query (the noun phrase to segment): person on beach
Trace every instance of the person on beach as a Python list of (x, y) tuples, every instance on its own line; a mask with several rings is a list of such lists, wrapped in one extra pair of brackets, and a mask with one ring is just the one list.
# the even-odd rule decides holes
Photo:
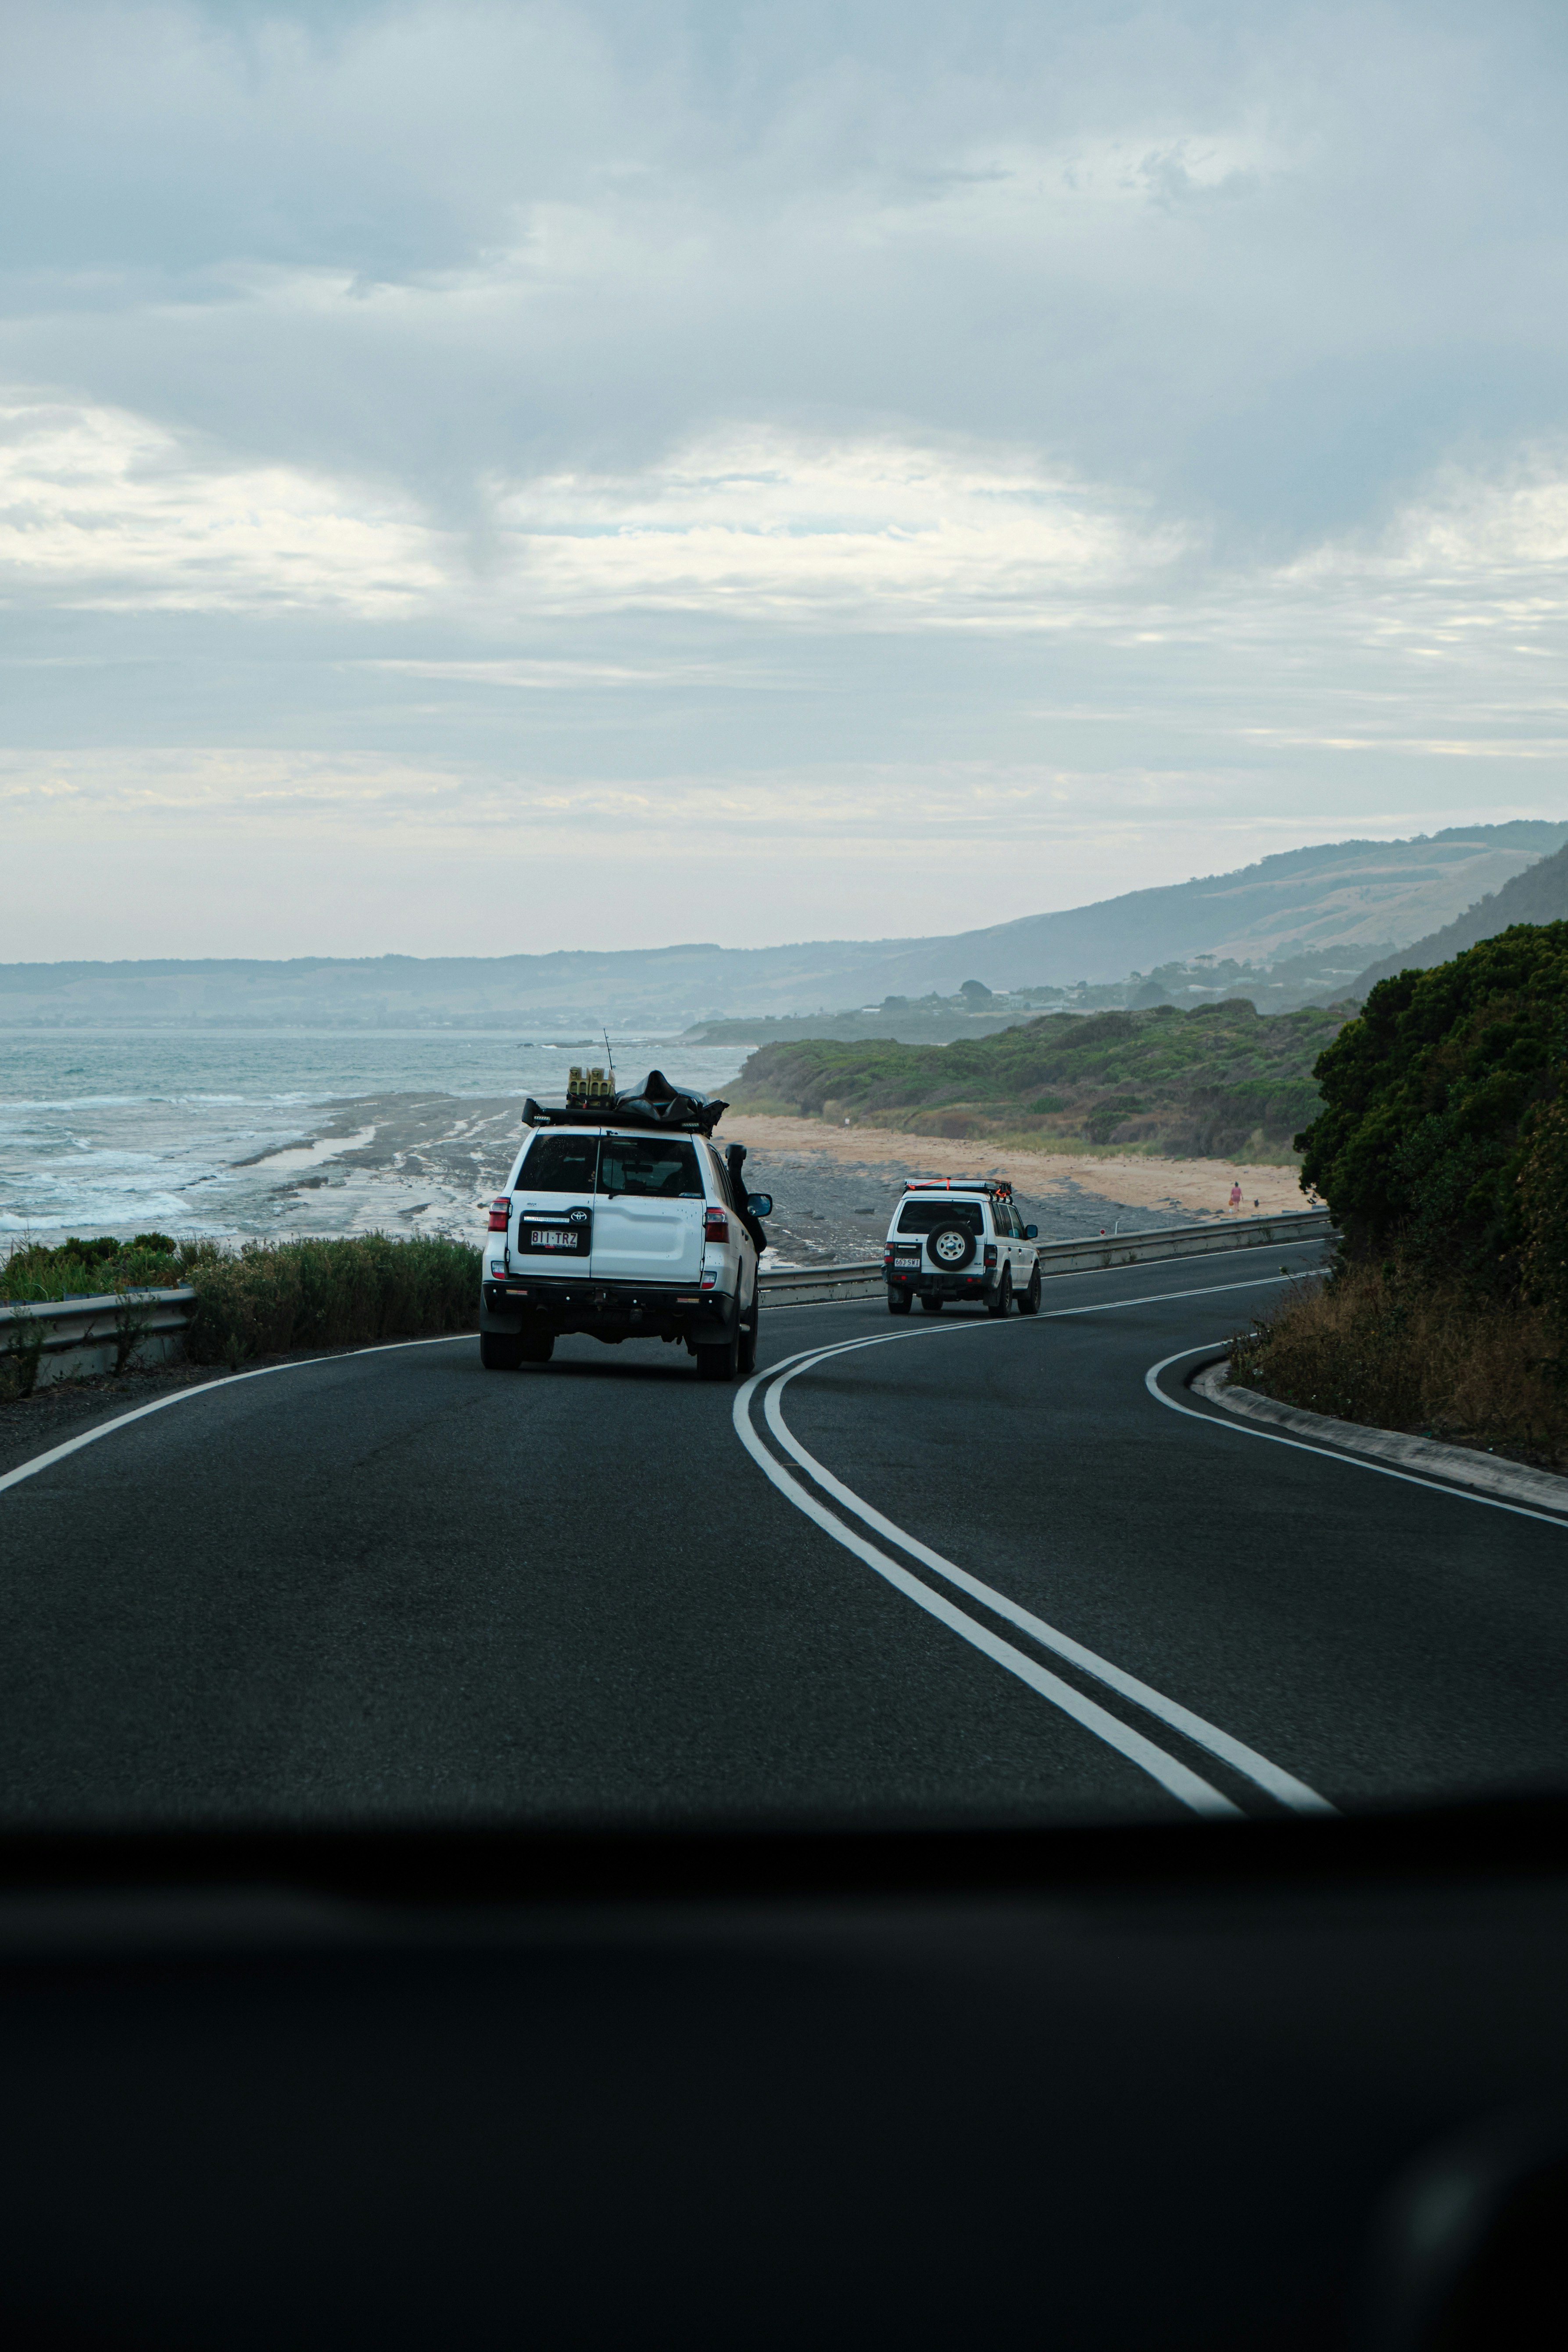
[(1232, 1211), (1239, 1211), (1242, 1202), (1241, 1188), (1238, 1180), (1233, 1181), (1229, 1196), (1229, 1206)]

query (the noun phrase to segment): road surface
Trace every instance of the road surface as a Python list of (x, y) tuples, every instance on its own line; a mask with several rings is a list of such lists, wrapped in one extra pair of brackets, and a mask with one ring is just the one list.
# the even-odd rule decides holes
[(472, 1337), (298, 1362), (186, 1392), (0, 1491), (0, 1781), (12, 1822), (333, 1817), (570, 1819), (875, 1817), (1011, 1822), (1303, 1811), (1563, 1780), (1568, 1766), (1568, 1528), (1270, 1440), (1193, 1402), (1184, 1380), (1319, 1251), (1305, 1245), (1054, 1279), (1039, 1318), (890, 1318), (880, 1301), (765, 1311), (758, 1381), (732, 1390), (697, 1382), (684, 1350), (566, 1340), (549, 1367), (486, 1374)]

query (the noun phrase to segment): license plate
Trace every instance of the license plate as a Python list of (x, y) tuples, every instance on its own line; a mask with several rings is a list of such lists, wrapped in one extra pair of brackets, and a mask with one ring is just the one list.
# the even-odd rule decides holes
[(529, 1233), (530, 1244), (535, 1248), (576, 1250), (578, 1244), (578, 1234), (574, 1232), (567, 1229), (530, 1228)]
[(920, 1264), (918, 1255), (906, 1257), (898, 1257), (893, 1262), (898, 1270), (917, 1270)]

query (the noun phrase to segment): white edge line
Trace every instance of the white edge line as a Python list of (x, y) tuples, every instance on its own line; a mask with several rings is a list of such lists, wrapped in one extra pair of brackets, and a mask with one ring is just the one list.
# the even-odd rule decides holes
[(1208, 1412), (1178, 1402), (1165, 1392), (1158, 1384), (1159, 1375), (1171, 1366), (1198, 1353), (1218, 1353), (1228, 1348), (1229, 1341), (1216, 1339), (1174, 1353), (1150, 1368), (1144, 1378), (1146, 1389), (1163, 1406), (1215, 1428), (1303, 1451), (1312, 1456), (1422, 1486), (1428, 1491), (1487, 1507), (1496, 1508), (1562, 1529), (1568, 1524), (1562, 1516), (1536, 1510), (1460, 1486), (1400, 1470), (1357, 1454), (1343, 1452), (1327, 1443), (1315, 1443), (1253, 1426), (1218, 1409)]
[(1249, 1747), (1063, 1633), (911, 1536), (868, 1504), (825, 1469), (794, 1435), (785, 1422), (779, 1398), (790, 1381), (815, 1367), (802, 1360), (776, 1379), (764, 1400), (765, 1417), (779, 1444), (827, 1492), (874, 1530), (1068, 1662), (1081, 1668), (1227, 1764), (1290, 1809), (1302, 1813), (1333, 1813), (1337, 1810), (1315, 1790)]
[(471, 1331), (338, 1351), (330, 1355), (296, 1359), (190, 1386), (104, 1422), (0, 1475), (0, 1494), (127, 1425), (175, 1405), (228, 1391), (244, 1381), (376, 1353), (454, 1342), (476, 1336)]
[[(750, 1423), (749, 1401), (760, 1382), (773, 1378), (778, 1366), (749, 1380), (736, 1396), (733, 1419), (742, 1444), (785, 1498), (904, 1596), (1058, 1707), (1063, 1713), (1143, 1770), (1190, 1810), (1207, 1816), (1240, 1817), (1240, 1809), (1178, 1760), (980, 1624), (844, 1525), (767, 1450)], [(841, 1348), (821, 1352), (836, 1355)]]

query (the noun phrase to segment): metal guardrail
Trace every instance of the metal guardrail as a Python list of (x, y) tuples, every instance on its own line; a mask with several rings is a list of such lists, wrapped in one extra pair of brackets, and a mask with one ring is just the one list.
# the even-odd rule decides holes
[(879, 1294), (885, 1283), (881, 1256), (876, 1259), (800, 1268), (763, 1269), (759, 1278), (764, 1300), (782, 1304), (804, 1304)]
[[(1311, 1210), (1150, 1229), (1117, 1235), (1092, 1236), (1036, 1244), (1042, 1276), (1050, 1276), (1259, 1246), (1280, 1245), (1331, 1237), (1333, 1228), (1327, 1210)], [(764, 1297), (783, 1305), (879, 1294), (886, 1279), (881, 1256), (874, 1260), (763, 1272)]]
[(1128, 1234), (1094, 1236), (1038, 1245), (1040, 1261), (1044, 1275), (1102, 1269), (1172, 1258), (1331, 1238), (1334, 1229), (1328, 1210), (1305, 1210), (1264, 1216), (1216, 1218), (1198, 1223), (1154, 1228)]
[(24, 1366), (36, 1358), (32, 1385), (123, 1369), (131, 1360), (143, 1365), (180, 1356), (195, 1292), (187, 1286), (140, 1289), (48, 1302), (0, 1304), (0, 1368)]
[[(194, 1292), (185, 1285), (49, 1302), (0, 1304), (0, 1368), (35, 1359), (34, 1385), (164, 1360), (179, 1356)], [(1124, 1234), (1040, 1242), (1037, 1246), (1042, 1275), (1052, 1276), (1329, 1237), (1333, 1230), (1328, 1212), (1318, 1210), (1157, 1228)], [(879, 1296), (886, 1281), (881, 1256), (826, 1265), (766, 1269), (760, 1278), (765, 1300), (779, 1305), (821, 1303)]]

